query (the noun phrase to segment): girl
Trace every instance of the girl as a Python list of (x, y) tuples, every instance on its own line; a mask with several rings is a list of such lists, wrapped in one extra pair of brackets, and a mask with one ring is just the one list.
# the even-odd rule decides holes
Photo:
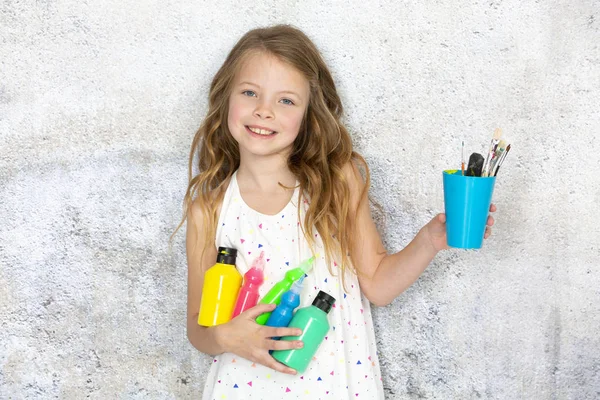
[[(342, 106), (331, 75), (316, 47), (301, 31), (287, 25), (249, 31), (234, 47), (212, 81), (207, 116), (194, 138), (189, 161), (189, 184), (185, 197), (187, 228), (188, 286), (187, 327), (189, 341), (201, 352), (215, 356), (205, 386), (203, 399), (322, 398), (384, 398), (369, 302), (381, 306), (388, 304), (414, 282), (440, 250), (447, 248), (444, 215), (439, 214), (420, 230), (412, 242), (397, 254), (387, 254), (371, 216), (367, 198), (369, 171), (364, 159), (353, 150), (349, 134), (341, 122)], [(260, 251), (266, 252), (265, 281), (260, 290), (261, 297), (292, 268), (314, 255), (317, 259), (304, 281), (301, 307), (309, 305), (321, 289), (337, 299), (329, 316), (331, 330), (302, 376), (271, 357), (269, 350), (301, 348), (300, 341), (274, 341), (272, 337), (301, 335), (296, 328), (274, 328), (255, 324), (256, 317), (275, 308), (271, 305), (258, 305), (224, 324), (208, 328), (197, 325), (204, 273), (216, 260), (218, 245), (238, 249), (237, 268), (243, 276)], [(192, 166), (197, 151), (199, 173), (192, 177)], [(489, 217), (486, 238), (494, 221)]]

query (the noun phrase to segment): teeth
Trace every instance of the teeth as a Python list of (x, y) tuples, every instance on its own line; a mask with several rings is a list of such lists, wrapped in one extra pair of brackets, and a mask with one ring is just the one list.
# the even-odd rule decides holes
[(256, 128), (248, 127), (250, 131), (251, 130), (254, 133), (262, 135), (270, 135), (274, 133), (274, 131), (272, 131), (261, 129)]

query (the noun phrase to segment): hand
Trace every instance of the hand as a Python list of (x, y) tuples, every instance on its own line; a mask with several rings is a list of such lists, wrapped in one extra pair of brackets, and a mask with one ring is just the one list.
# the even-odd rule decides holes
[[(446, 234), (446, 217), (444, 213), (440, 213), (429, 222), (424, 228), (425, 231), (433, 249), (437, 252), (441, 250), (448, 249)], [(484, 234), (484, 239), (488, 239), (491, 234), (491, 228), (495, 222), (493, 216), (489, 215), (487, 220), (485, 233)], [(497, 208), (492, 202), (489, 211), (492, 212), (496, 212)]]
[(247, 310), (223, 325), (217, 326), (222, 330), (219, 333), (224, 350), (245, 358), (253, 362), (261, 364), (283, 373), (295, 375), (296, 371), (278, 362), (269, 354), (269, 350), (277, 350), (298, 349), (303, 347), (303, 341), (287, 341), (273, 340), (272, 337), (291, 336), (301, 336), (302, 330), (295, 328), (278, 328), (260, 325), (255, 322), (256, 318), (263, 313), (273, 311), (277, 306), (273, 304), (260, 304)]

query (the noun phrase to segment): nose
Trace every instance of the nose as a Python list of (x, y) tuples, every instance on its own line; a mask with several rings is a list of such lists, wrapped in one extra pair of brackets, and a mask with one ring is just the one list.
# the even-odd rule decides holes
[(264, 100), (263, 100), (259, 102), (258, 103), (254, 111), (254, 116), (255, 116), (261, 119), (273, 119), (274, 117), (273, 111), (268, 102)]

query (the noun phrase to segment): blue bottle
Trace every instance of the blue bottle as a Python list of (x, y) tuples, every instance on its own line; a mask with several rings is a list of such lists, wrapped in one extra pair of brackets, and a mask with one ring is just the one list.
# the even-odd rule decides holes
[(280, 304), (271, 313), (266, 323), (267, 326), (278, 327), (287, 327), (293, 316), (294, 309), (300, 305), (300, 295), (302, 291), (304, 276), (293, 284), (291, 288), (282, 295)]

